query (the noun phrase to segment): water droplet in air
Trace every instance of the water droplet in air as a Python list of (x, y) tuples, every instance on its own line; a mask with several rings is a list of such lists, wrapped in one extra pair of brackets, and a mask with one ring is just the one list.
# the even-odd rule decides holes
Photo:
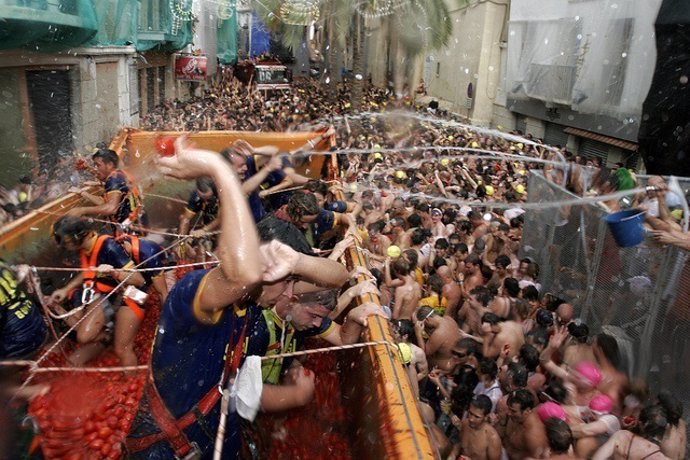
[(688, 76), (684, 75), (682, 75), (679, 80), (681, 84), (685, 85), (686, 84), (688, 83)]

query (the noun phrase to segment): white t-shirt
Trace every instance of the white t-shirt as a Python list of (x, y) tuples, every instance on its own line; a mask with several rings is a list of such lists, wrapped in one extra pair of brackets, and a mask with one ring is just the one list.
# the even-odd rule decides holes
[(473, 392), (474, 396), (483, 395), (488, 396), (492, 403), (492, 412), (495, 412), (498, 401), (502, 398), (503, 394), (497, 379), (491, 386), (487, 388), (483, 382), (479, 382), (475, 388)]

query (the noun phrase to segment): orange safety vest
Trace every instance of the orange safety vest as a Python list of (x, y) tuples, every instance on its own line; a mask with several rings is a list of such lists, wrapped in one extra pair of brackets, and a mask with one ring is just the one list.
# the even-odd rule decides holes
[[(94, 268), (98, 266), (98, 256), (105, 241), (112, 237), (108, 235), (100, 235), (97, 240), (88, 259), (83, 249), (80, 253), (81, 267), (86, 270), (83, 272), (84, 278), (83, 285), (85, 289), (93, 289), (98, 293), (107, 294), (113, 291), (116, 286), (102, 281), (98, 281), (97, 274)], [(123, 299), (124, 303), (129, 307), (139, 320), (143, 320), (144, 316), (144, 312), (138, 304), (132, 299), (125, 296)], [(137, 255), (139, 248), (137, 239)]]
[(135, 235), (131, 235), (127, 234), (125, 235), (121, 235), (116, 238), (116, 241), (121, 242), (129, 237), (129, 242), (131, 246), (131, 256), (134, 263), (138, 265), (141, 263), (140, 250), (140, 243), (139, 238)]

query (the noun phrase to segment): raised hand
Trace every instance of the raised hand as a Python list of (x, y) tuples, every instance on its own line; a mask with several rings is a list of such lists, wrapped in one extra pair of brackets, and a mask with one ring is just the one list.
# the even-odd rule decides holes
[(299, 262), (300, 254), (290, 247), (274, 239), (271, 243), (260, 245), (260, 254), (262, 258), (263, 268), (263, 274), (262, 278), (264, 282), (273, 282), (284, 278), (294, 272), (295, 268)]

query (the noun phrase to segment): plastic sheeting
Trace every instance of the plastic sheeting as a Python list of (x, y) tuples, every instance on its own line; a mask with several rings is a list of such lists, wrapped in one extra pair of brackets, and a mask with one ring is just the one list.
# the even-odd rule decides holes
[(655, 59), (654, 22), (662, 0), (603, 0), (582, 1), (572, 0), (553, 0), (546, 2), (535, 0), (512, 0), (510, 15), (506, 90), (512, 99), (538, 99), (545, 102), (566, 105), (581, 113), (607, 115), (628, 123), (640, 123), (642, 104), (652, 81)]
[(157, 1), (149, 0), (73, 0), (66, 1), (48, 0), (6, 0), (0, 7), (0, 17), (3, 21), (0, 30), (0, 49), (24, 48), (36, 51), (51, 52), (82, 46), (134, 45), (138, 51), (152, 50), (173, 51), (181, 49), (192, 41), (192, 22), (181, 17), (170, 8), (171, 4), (178, 5), (178, 10), (185, 12), (192, 0)]

